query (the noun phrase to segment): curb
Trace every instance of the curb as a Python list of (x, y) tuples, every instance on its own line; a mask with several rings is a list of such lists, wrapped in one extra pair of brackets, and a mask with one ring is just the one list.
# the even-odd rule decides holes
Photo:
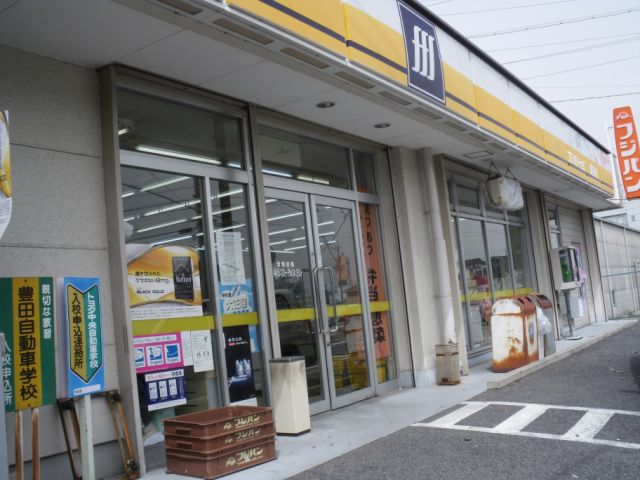
[(636, 320), (617, 327), (600, 335), (575, 345), (575, 347), (570, 347), (563, 351), (555, 353), (550, 356), (531, 364), (519, 368), (508, 374), (503, 378), (499, 380), (487, 381), (487, 390), (499, 389), (511, 383), (521, 379), (549, 365), (564, 359), (609, 337), (638, 323), (638, 320)]

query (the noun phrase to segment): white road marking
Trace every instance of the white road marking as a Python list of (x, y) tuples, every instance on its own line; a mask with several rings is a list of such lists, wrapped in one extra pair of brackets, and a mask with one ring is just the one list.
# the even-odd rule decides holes
[(613, 412), (593, 411), (587, 411), (579, 421), (567, 432), (563, 435), (570, 440), (577, 438), (584, 439), (590, 439), (596, 436), (599, 431), (604, 427), (614, 414)]
[(520, 431), (546, 412), (549, 409), (543, 405), (531, 404), (526, 406), (492, 429), (497, 433), (507, 433), (515, 431)]
[(467, 417), (470, 416), (486, 407), (487, 404), (483, 402), (479, 402), (477, 403), (467, 403), (462, 407), (442, 417), (431, 422), (431, 425), (438, 427), (440, 426), (444, 427), (455, 424)]
[[(554, 405), (532, 404), (513, 402), (501, 402), (465, 402), (462, 407), (429, 423), (416, 423), (412, 426), (420, 427), (503, 434), (525, 437), (585, 443), (640, 450), (640, 443), (635, 443), (598, 439), (594, 438), (614, 415), (640, 416), (640, 412), (619, 410)], [(576, 424), (562, 435), (521, 431), (550, 409), (585, 412)], [(490, 405), (515, 406), (523, 407), (521, 409), (499, 424), (490, 428), (456, 424)]]

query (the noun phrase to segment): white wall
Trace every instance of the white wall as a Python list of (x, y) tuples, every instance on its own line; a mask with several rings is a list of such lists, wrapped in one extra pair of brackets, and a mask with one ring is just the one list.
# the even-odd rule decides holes
[[(0, 243), (0, 275), (4, 277), (23, 276), (96, 276), (101, 278), (104, 350), (107, 388), (118, 388), (115, 361), (106, 237), (98, 79), (95, 71), (56, 61), (0, 45), (0, 109), (9, 110), (14, 198), (12, 219)], [(48, 406), (40, 410), (41, 457), (66, 452), (56, 406)], [(95, 400), (94, 421), (95, 444), (113, 440), (113, 426), (104, 400)], [(62, 478), (69, 473), (69, 465), (57, 459), (50, 462), (67, 470), (47, 470), (47, 462), (43, 463), (43, 470), (49, 478)], [(25, 414), (27, 426), (24, 433), (26, 458), (30, 459), (30, 414)], [(119, 457), (105, 463), (101, 474), (111, 474), (119, 471)], [(58, 396), (64, 395), (61, 356), (58, 351)], [(63, 321), (57, 318), (56, 345), (64, 345)], [(14, 414), (8, 414), (7, 428), (11, 433), (14, 428)], [(14, 462), (14, 448), (12, 438), (9, 447), (10, 464)]]
[(406, 293), (409, 326), (415, 372), (416, 386), (424, 386), (435, 383), (435, 345), (440, 343), (441, 331), (435, 295), (434, 268), (434, 253), (430, 223), (425, 202), (424, 179), (416, 152), (403, 148), (394, 148), (391, 153), (392, 180), (395, 194), (398, 227)]

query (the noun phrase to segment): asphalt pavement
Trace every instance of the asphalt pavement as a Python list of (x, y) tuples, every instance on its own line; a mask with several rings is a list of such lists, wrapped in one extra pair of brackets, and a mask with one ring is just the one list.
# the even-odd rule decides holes
[(297, 480), (345, 479), (390, 480), (437, 479), (456, 480), (545, 479), (640, 480), (640, 324), (636, 324), (566, 358), (552, 364), (500, 389), (490, 390), (431, 417), (290, 478)]

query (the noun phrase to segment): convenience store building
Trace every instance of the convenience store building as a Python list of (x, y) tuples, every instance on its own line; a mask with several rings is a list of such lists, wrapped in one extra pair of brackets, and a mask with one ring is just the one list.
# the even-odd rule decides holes
[[(268, 360), (282, 356), (304, 355), (312, 415), (399, 389), (435, 384), (435, 344), (459, 342), (463, 372), (470, 358), (492, 347), (487, 314), (496, 298), (535, 291), (554, 297), (548, 251), (564, 244), (578, 248), (584, 281), (578, 291), (577, 327), (606, 319), (591, 212), (612, 207), (613, 183), (607, 150), (454, 30), (414, 1), (131, 0), (101, 1), (20, 0), (0, 12), (0, 108), (9, 110), (14, 190), (12, 220), (0, 244), (1, 276), (84, 276), (101, 278), (106, 384), (120, 390), (142, 469), (163, 461), (157, 434), (163, 418), (237, 402), (271, 405)], [(173, 403), (150, 398), (144, 372), (175, 370), (167, 356), (156, 360), (144, 345), (159, 345), (170, 336), (179, 343), (184, 394)], [(509, 212), (494, 207), (483, 188), (494, 164), (503, 174), (507, 168), (525, 189), (525, 209)], [(43, 469), (52, 472), (69, 471), (57, 411), (52, 405), (41, 411)], [(98, 476), (117, 473), (117, 449), (107, 411), (94, 413)], [(58, 393), (64, 397), (64, 329), (58, 320)], [(557, 311), (556, 335), (563, 334), (562, 313)]]

